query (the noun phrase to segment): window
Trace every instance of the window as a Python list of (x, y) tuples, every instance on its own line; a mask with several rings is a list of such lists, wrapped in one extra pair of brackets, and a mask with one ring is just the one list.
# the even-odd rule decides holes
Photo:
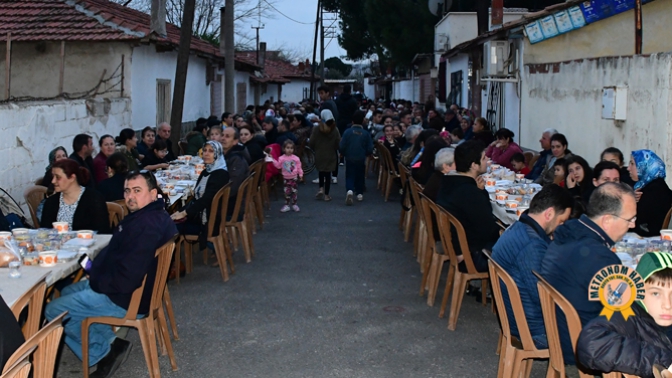
[(463, 82), (462, 71), (458, 71), (451, 73), (450, 88), (450, 93), (448, 97), (448, 105), (456, 104), (461, 107), (462, 105), (462, 88)]
[(171, 88), (172, 90), (171, 80), (165, 79), (157, 79), (156, 106), (156, 126), (163, 122), (170, 122), (172, 100), (171, 102)]

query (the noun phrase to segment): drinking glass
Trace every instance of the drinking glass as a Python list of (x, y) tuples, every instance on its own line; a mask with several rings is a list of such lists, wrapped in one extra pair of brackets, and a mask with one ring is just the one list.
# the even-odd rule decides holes
[(20, 268), (21, 266), (21, 262), (19, 261), (11, 261), (8, 266), (9, 268), (9, 274), (10, 278), (20, 278), (21, 276)]

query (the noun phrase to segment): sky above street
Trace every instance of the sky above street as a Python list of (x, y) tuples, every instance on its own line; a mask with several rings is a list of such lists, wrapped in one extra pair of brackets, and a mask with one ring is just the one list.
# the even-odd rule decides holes
[[(272, 6), (269, 12), (273, 14), (273, 18), (262, 18), (261, 22), (265, 26), (260, 31), (260, 42), (267, 42), (267, 50), (288, 49), (299, 54), (307, 59), (312, 59), (313, 44), (315, 29), (315, 23), (317, 8), (317, 0), (269, 0)], [(339, 45), (335, 38), (330, 41), (325, 38), (325, 59), (335, 56), (340, 57), (347, 53)], [(252, 27), (257, 25), (257, 17), (249, 20), (245, 26), (250, 35), (254, 35), (255, 31)], [(319, 38), (318, 45), (317, 59), (319, 62)], [(338, 22), (333, 25), (338, 27)], [(258, 0), (263, 4), (264, 0)], [(329, 25), (325, 21), (325, 26)]]

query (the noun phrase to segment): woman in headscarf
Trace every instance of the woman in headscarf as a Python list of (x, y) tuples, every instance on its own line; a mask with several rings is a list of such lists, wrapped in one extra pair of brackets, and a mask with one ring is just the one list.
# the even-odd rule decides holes
[[(222, 147), (220, 143), (215, 141), (209, 141), (204, 144), (202, 151), (202, 158), (206, 166), (198, 178), (194, 191), (194, 200), (190, 202), (184, 210), (172, 214), (171, 218), (176, 221), (187, 219), (177, 225), (178, 230), (181, 234), (192, 235), (199, 235), (199, 240), (201, 249), (205, 249), (206, 241), (207, 222), (212, 201), (217, 192), (230, 181), (229, 175)], [(214, 226), (214, 230), (219, 230), (219, 223), (221, 220), (219, 217), (220, 211), (218, 210), (217, 222)]]
[(53, 194), (54, 190), (54, 186), (52, 182), (53, 177), (52, 172), (52, 165), (57, 161), (68, 158), (67, 150), (62, 146), (58, 146), (49, 153), (48, 158), (49, 164), (46, 168), (44, 176), (41, 185), (48, 188), (47, 195)]
[(666, 174), (665, 169), (665, 163), (653, 151), (644, 149), (633, 151), (628, 169), (631, 178), (635, 183), (634, 187), (637, 200), (637, 217), (635, 223), (634, 232), (643, 237), (658, 236), (663, 226), (663, 222), (666, 215), (672, 206), (672, 192), (665, 181)]

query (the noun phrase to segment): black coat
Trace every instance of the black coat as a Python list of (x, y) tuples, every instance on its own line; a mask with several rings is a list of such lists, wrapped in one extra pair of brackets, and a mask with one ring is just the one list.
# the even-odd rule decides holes
[[(196, 184), (196, 187), (205, 176), (209, 176), (203, 196), (190, 202), (187, 206), (185, 210), (188, 218), (195, 223), (202, 224), (200, 216), (202, 211), (204, 211), (208, 220), (209, 218), (209, 214), (213, 198), (221, 188), (225, 186), (230, 180), (230, 175), (228, 171), (223, 169), (218, 169), (210, 173), (205, 170), (200, 174)], [(215, 226), (214, 224), (215, 230), (219, 230), (219, 223), (221, 220), (218, 215)]]
[(337, 127), (342, 135), (348, 125), (352, 123), (352, 119), (354, 114), (358, 108), (357, 102), (351, 94), (347, 93), (343, 93), (338, 96), (335, 102), (338, 110)]
[(263, 151), (266, 146), (266, 139), (262, 136), (255, 136), (244, 144), (250, 154), (251, 162), (255, 162), (259, 160), (264, 158), (264, 153)]
[(90, 156), (83, 160), (77, 153), (73, 152), (68, 158), (74, 160), (82, 167), (86, 168), (89, 173), (89, 180), (84, 183), (79, 183), (83, 186), (90, 188), (95, 188), (95, 176), (94, 174), (95, 170), (93, 160)]
[[(83, 230), (92, 230), (97, 231), (102, 234), (110, 234), (110, 229), (109, 216), (105, 199), (102, 194), (94, 189), (87, 188), (82, 195), (73, 217), (72, 224), (72, 231)], [(52, 223), (56, 222), (60, 204), (60, 199), (61, 193), (56, 193), (46, 199), (44, 205), (40, 225), (43, 227), (51, 227)]]
[(93, 261), (92, 266), (89, 272), (91, 289), (98, 293), (107, 295), (111, 301), (123, 308), (128, 309), (133, 292), (141, 285), (146, 274), (147, 278), (139, 307), (139, 315), (148, 313), (156, 273), (157, 261), (155, 257), (156, 250), (178, 233), (174, 223), (164, 208), (164, 201), (159, 199), (126, 216), (115, 230), (110, 242)]
[(642, 308), (637, 304), (633, 304), (631, 308), (635, 311), (635, 316), (628, 317), (628, 321), (624, 320), (620, 312), (615, 312), (609, 321), (603, 316), (599, 316), (588, 323), (581, 331), (577, 345), (577, 355), (579, 363), (586, 368), (600, 372), (610, 372), (615, 371), (638, 376), (642, 378), (653, 378), (652, 365), (657, 364), (667, 367), (672, 364), (672, 343), (670, 339), (672, 327), (662, 327), (656, 324), (653, 318)]
[(2, 297), (0, 295), (0, 324), (3, 324), (0, 328), (0, 370), (1, 372), (6, 362), (12, 355), (25, 341), (22, 331), (11, 310), (7, 305)]
[(124, 199), (124, 187), (126, 175), (125, 173), (118, 173), (111, 177), (101, 181), (96, 189), (103, 195), (105, 202), (112, 202)]
[(663, 222), (666, 215), (672, 206), (672, 192), (667, 185), (663, 177), (652, 181), (641, 189), (642, 195), (637, 205), (637, 217), (634, 232), (643, 237), (658, 236), (663, 226)]

